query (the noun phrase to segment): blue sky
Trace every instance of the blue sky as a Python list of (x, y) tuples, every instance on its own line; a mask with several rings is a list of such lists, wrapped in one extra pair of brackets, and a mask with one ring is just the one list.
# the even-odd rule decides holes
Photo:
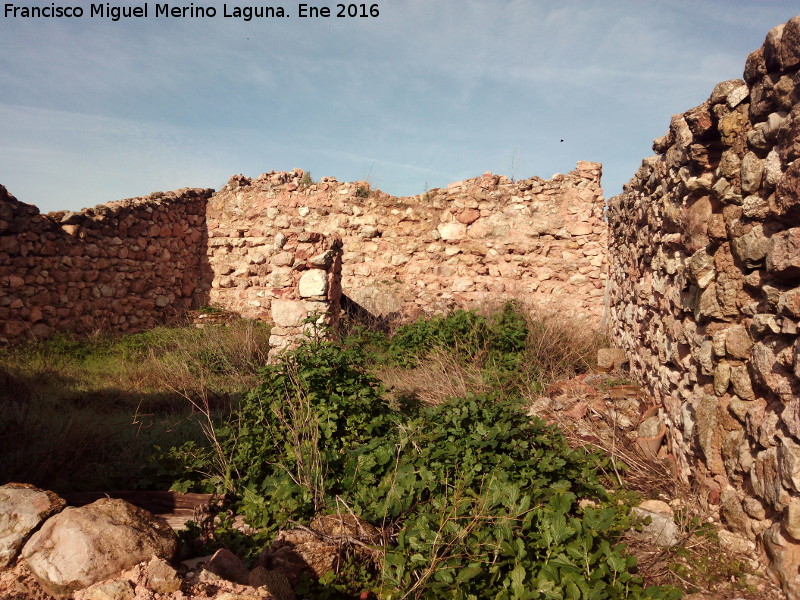
[(284, 6), (290, 18), (245, 21), (222, 17), (222, 3), (195, 1), (194, 6), (217, 6), (217, 18), (155, 18), (153, 1), (147, 19), (113, 21), (88, 17), (88, 4), (74, 0), (68, 4), (87, 7), (83, 19), (0, 19), (0, 181), (19, 199), (47, 210), (76, 209), (116, 199), (183, 187), (220, 187), (234, 172), (252, 176), (271, 170), (308, 169), (315, 178), (329, 174), (343, 180), (366, 179), (389, 194), (412, 195), (490, 170), (519, 178), (570, 171), (579, 159), (603, 162), (605, 196), (616, 195), (651, 150), (652, 139), (665, 133), (671, 116), (703, 102), (718, 81), (740, 77), (748, 53), (760, 46), (768, 30), (800, 12), (796, 2), (673, 1), (389, 0), (378, 2), (380, 17), (361, 19), (299, 19), (296, 3), (263, 2), (252, 5)]

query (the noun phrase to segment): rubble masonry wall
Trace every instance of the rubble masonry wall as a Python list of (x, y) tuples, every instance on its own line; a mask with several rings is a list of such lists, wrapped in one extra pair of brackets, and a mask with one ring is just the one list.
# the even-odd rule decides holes
[(275, 323), (273, 349), (280, 349), (296, 336), (300, 322), (313, 312), (332, 325), (338, 316), (340, 292), (379, 319), (405, 320), (458, 307), (491, 307), (511, 297), (548, 309), (567, 311), (570, 316), (598, 326), (601, 318), (606, 266), (606, 239), (599, 163), (580, 162), (575, 171), (546, 181), (535, 177), (515, 182), (492, 173), (404, 199), (371, 190), (367, 182), (341, 183), (330, 177), (314, 184), (302, 171), (269, 173), (254, 179), (234, 175), (220, 191), (187, 189), (104, 204), (77, 212), (40, 214), (37, 208), (18, 201), (2, 189), (0, 196), (0, 337), (11, 343), (66, 332), (85, 334), (105, 330), (117, 332), (140, 330), (176, 320), (188, 309), (208, 304)]
[(213, 190), (189, 189), (108, 203), (78, 212), (62, 212), (42, 215), (36, 207), (18, 201), (0, 185), (0, 337), (11, 343), (31, 338), (45, 338), (60, 332), (87, 334), (103, 330), (119, 332), (146, 329), (175, 319), (194, 303), (200, 302), (198, 285), (207, 270), (206, 258), (205, 205)]
[(610, 325), (613, 341), (627, 351), (635, 375), (660, 402), (671, 433), (670, 450), (685, 474), (691, 467), (712, 502), (720, 503), (722, 516), (731, 528), (763, 544), (783, 578), (786, 590), (800, 590), (800, 346), (797, 333), (800, 320), (800, 53), (800, 16), (770, 31), (763, 46), (748, 57), (743, 79), (718, 83), (707, 102), (672, 118), (668, 134), (653, 143), (656, 155), (645, 159), (635, 177), (608, 205)]
[(601, 320), (606, 271), (606, 225), (603, 219), (604, 200), (600, 185), (601, 165), (582, 161), (574, 172), (547, 181), (535, 178), (512, 182), (505, 177), (489, 174), (411, 197), (397, 198), (371, 189), (366, 182), (341, 183), (330, 177), (312, 184), (301, 170), (264, 174), (254, 180), (236, 175), (208, 201), (208, 260), (215, 274), (209, 292), (211, 302), (255, 318), (269, 318), (274, 295), (270, 290), (285, 284), (298, 258), (272, 242), (285, 231), (310, 231), (339, 236), (342, 241), (342, 290), (345, 295), (376, 317), (404, 320), (457, 307), (486, 307), (514, 297), (539, 307), (567, 310), (571, 318), (581, 318), (597, 326)]

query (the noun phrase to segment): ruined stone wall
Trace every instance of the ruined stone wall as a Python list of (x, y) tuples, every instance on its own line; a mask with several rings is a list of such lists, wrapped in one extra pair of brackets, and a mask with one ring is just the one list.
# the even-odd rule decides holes
[(251, 318), (272, 319), (276, 324), (273, 347), (277, 351), (297, 336), (300, 316), (319, 312), (323, 321), (333, 323), (337, 317), (341, 291), (368, 313), (388, 321), (446, 311), (456, 306), (481, 308), (513, 297), (541, 307), (568, 311), (569, 315), (599, 325), (605, 282), (606, 239), (599, 163), (580, 162), (575, 171), (546, 181), (535, 178), (514, 182), (492, 173), (409, 198), (396, 198), (370, 188), (366, 182), (341, 183), (330, 177), (314, 184), (302, 171), (265, 174), (253, 180), (235, 175), (220, 191), (189, 189), (108, 203), (78, 212), (40, 213), (35, 207), (19, 202), (0, 187), (0, 338), (13, 343), (32, 337), (45, 338), (56, 332), (132, 331), (172, 321), (193, 306), (212, 304)]
[(797, 333), (800, 316), (800, 64), (800, 16), (768, 33), (764, 46), (748, 57), (743, 79), (717, 84), (707, 102), (672, 119), (668, 134), (654, 142), (655, 156), (645, 159), (635, 177), (609, 205), (610, 321), (613, 338), (629, 355), (634, 375), (660, 400), (671, 435), (670, 449), (686, 475), (690, 469), (730, 527), (763, 544), (794, 599), (800, 594), (800, 348)]
[(275, 293), (292, 277), (297, 277), (296, 263), (305, 261), (310, 250), (299, 257), (275, 241), (288, 230), (340, 235), (342, 242), (342, 292), (373, 315), (389, 319), (406, 319), (459, 306), (478, 307), (496, 304), (506, 298), (517, 298), (541, 307), (566, 310), (572, 319), (583, 317), (595, 325), (600, 322), (606, 274), (606, 226), (603, 219), (604, 200), (600, 186), (601, 165), (581, 161), (574, 172), (545, 181), (535, 177), (515, 182), (491, 173), (412, 197), (396, 198), (370, 188), (366, 182), (341, 183), (330, 177), (314, 183), (300, 170), (266, 174), (254, 179), (236, 176), (208, 201), (209, 262), (215, 274), (209, 294), (210, 301), (251, 317), (268, 318)]
[(35, 337), (44, 338), (56, 332), (91, 333), (98, 330), (122, 331), (143, 329), (172, 320), (198, 299), (197, 283), (202, 280), (205, 260), (205, 204), (213, 190), (189, 189), (108, 203), (78, 212), (40, 214), (37, 208), (18, 201), (0, 185), (0, 338), (12, 343)]

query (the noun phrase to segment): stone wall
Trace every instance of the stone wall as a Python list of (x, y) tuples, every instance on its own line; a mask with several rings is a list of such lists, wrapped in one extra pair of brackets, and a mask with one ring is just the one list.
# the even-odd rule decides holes
[(37, 208), (18, 201), (0, 185), (0, 337), (9, 343), (35, 337), (44, 338), (56, 332), (90, 333), (100, 330), (122, 331), (144, 329), (174, 319), (195, 302), (200, 302), (196, 285), (202, 278), (205, 260), (205, 205), (213, 190), (189, 189), (108, 203), (78, 212), (40, 214)]
[(800, 316), (800, 52), (800, 16), (770, 31), (763, 46), (748, 57), (743, 79), (719, 83), (705, 103), (672, 119), (668, 134), (654, 142), (655, 156), (645, 159), (635, 177), (609, 205), (610, 321), (613, 339), (629, 354), (633, 372), (663, 405), (663, 415), (671, 431), (670, 449), (686, 476), (691, 471), (730, 527), (763, 544), (791, 597), (800, 597), (800, 348), (797, 333)]
[(481, 307), (513, 296), (542, 307), (568, 310), (571, 317), (583, 317), (595, 324), (600, 322), (606, 274), (606, 226), (603, 219), (604, 200), (600, 186), (601, 165), (581, 161), (575, 171), (546, 181), (534, 178), (513, 182), (505, 177), (489, 174), (411, 197), (397, 198), (371, 189), (366, 182), (341, 183), (330, 177), (314, 183), (300, 170), (264, 174), (254, 179), (235, 175), (208, 203), (209, 261), (215, 273), (210, 292), (211, 301), (251, 317), (266, 317), (270, 310), (270, 286), (283, 284), (298, 259), (271, 242), (285, 231), (312, 231), (341, 236), (343, 245), (342, 288), (347, 297), (377, 317), (406, 319), (459, 306)]
[(454, 307), (490, 307), (509, 297), (542, 307), (569, 311), (570, 316), (599, 325), (605, 282), (606, 239), (599, 163), (580, 162), (575, 171), (548, 181), (535, 178), (514, 182), (491, 173), (413, 197), (397, 198), (371, 189), (366, 182), (341, 183), (330, 177), (315, 183), (301, 170), (265, 174), (253, 180), (235, 175), (220, 191), (189, 189), (108, 203), (78, 212), (40, 213), (35, 207), (19, 202), (0, 187), (0, 338), (10, 342), (62, 332), (85, 334), (100, 330), (125, 331), (143, 329), (174, 320), (192, 306), (212, 304), (251, 318), (274, 319), (277, 325), (273, 347), (278, 350), (297, 334), (300, 303), (334, 323), (342, 289), (352, 305), (387, 321), (446, 311)]

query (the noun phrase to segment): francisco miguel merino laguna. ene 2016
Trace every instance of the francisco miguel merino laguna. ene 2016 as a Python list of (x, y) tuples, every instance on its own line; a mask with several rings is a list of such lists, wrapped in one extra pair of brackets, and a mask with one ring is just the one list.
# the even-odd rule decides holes
[[(4, 3), (4, 18), (82, 18), (86, 16), (93, 18), (107, 18), (117, 22), (123, 18), (146, 18), (151, 15), (148, 3), (136, 6), (115, 6), (110, 3), (98, 3), (89, 5), (88, 13), (82, 6), (57, 6), (54, 2), (47, 6), (22, 6), (11, 3)], [(171, 6), (167, 3), (155, 3), (154, 17), (193, 18), (213, 18), (217, 16), (217, 8), (210, 6), (195, 6), (192, 2), (187, 6)], [(287, 16), (283, 7), (277, 6), (235, 6), (229, 7), (227, 3), (223, 5), (222, 16), (228, 18), (239, 18), (248, 22), (254, 18), (278, 18)]]

